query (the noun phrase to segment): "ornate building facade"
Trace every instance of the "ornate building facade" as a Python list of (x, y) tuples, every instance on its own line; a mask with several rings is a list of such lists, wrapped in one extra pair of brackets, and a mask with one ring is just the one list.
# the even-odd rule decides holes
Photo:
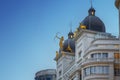
[[(60, 48), (59, 51), (56, 51), (56, 56), (55, 58), (57, 70), (56, 74), (57, 76), (57, 80), (120, 80), (120, 42), (119, 37), (117, 37), (109, 33), (106, 33), (105, 25), (104, 24), (100, 18), (95, 15), (95, 11), (96, 11), (92, 6), (88, 11), (88, 16), (81, 22), (79, 26), (75, 32), (70, 31), (68, 34), (68, 39), (66, 40), (65, 41), (63, 37), (60, 38), (60, 42), (59, 44)], [(119, 3), (120, 3), (120, 0), (116, 0), (116, 5), (118, 9), (120, 6)], [(117, 6), (119, 5), (119, 7)]]

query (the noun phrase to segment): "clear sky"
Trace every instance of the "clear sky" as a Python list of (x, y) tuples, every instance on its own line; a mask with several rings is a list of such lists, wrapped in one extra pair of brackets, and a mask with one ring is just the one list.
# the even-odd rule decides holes
[[(88, 14), (88, 10), (90, 7), (90, 0), (0, 0), (0, 80), (34, 80), (35, 73), (40, 70), (50, 68), (56, 68), (56, 65), (54, 60), (56, 50), (60, 49), (58, 45), (59, 41), (58, 39), (54, 40), (54, 37), (57, 32), (60, 32), (61, 34), (60, 36), (64, 35), (65, 39), (67, 38), (67, 35), (70, 29), (70, 25), (72, 22), (72, 28), (74, 32), (79, 25), (79, 24)], [(105, 24), (107, 32), (117, 35), (118, 33), (118, 12), (114, 5), (114, 0), (93, 0), (93, 6), (96, 10), (96, 16), (100, 17), (100, 18)]]

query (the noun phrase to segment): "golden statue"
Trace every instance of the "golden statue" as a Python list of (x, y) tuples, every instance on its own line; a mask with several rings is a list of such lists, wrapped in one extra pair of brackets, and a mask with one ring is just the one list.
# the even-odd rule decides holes
[(86, 26), (81, 23), (80, 24), (80, 28), (82, 29), (86, 29)]
[(70, 46), (70, 44), (68, 44), (68, 46), (66, 50), (70, 51), (71, 53), (72, 51), (72, 50)]
[(57, 50), (56, 53), (56, 58), (58, 58), (59, 54)]
[(59, 32), (55, 34), (57, 35), (54, 37), (60, 40), (59, 43), (60, 50), (64, 49), (63, 48), (63, 43), (64, 39), (63, 35), (61, 38), (57, 36)]
[(60, 39), (59, 46), (61, 50), (63, 47), (63, 43), (64, 39), (63, 35)]

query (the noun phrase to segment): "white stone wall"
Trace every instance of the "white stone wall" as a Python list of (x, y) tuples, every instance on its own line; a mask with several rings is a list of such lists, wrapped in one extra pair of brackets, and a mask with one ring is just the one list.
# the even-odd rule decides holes
[[(65, 55), (61, 56), (57, 63), (57, 80), (61, 79), (64, 80), (65, 80), (65, 79), (64, 75), (67, 70), (69, 70), (69, 69), (71, 66), (71, 64), (74, 60), (75, 59), (74, 56), (69, 54), (70, 53), (65, 53)], [(59, 74), (60, 70), (61, 72), (61, 77)]]
[[(114, 61), (113, 63), (114, 59), (114, 53), (117, 51), (118, 52), (119, 47), (117, 47), (120, 42), (119, 40), (118, 42), (118, 39), (112, 37), (112, 36), (110, 37), (109, 35), (107, 38), (105, 33), (102, 37), (102, 34), (101, 36), (96, 38), (96, 33), (82, 33), (82, 34), (76, 42), (76, 49), (75, 58), (76, 64), (78, 64), (85, 61), (86, 60), (90, 61), (88, 60), (91, 58), (91, 54), (96, 53), (108, 53), (108, 58), (110, 59), (107, 59), (103, 62), (102, 58), (101, 60), (102, 62), (99, 61), (99, 63), (97, 62), (93, 64), (93, 63), (88, 62), (88, 64), (86, 64), (82, 67), (81, 72), (82, 70), (82, 80), (101, 80), (101, 79), (103, 80), (115, 80), (114, 77)], [(88, 67), (90, 66), (109, 66), (109, 74), (107, 75), (98, 75), (86, 76), (85, 78), (84, 73), (84, 68)], [(82, 51), (81, 56), (80, 58), (79, 56), (79, 52)], [(76, 76), (75, 79), (76, 80), (77, 80)], [(100, 79), (98, 78), (102, 78)]]
[[(84, 59), (84, 57), (83, 57), (85, 53), (85, 49), (86, 50), (91, 46), (91, 42), (94, 40), (95, 34), (84, 33), (84, 34), (80, 36), (80, 37), (76, 42), (76, 54), (75, 52), (76, 57), (76, 61), (77, 63), (80, 59)], [(82, 52), (81, 55), (81, 57), (79, 57), (79, 52), (81, 51)]]
[[(76, 41), (75, 43), (76, 49), (75, 58), (75, 62), (73, 65), (72, 62), (74, 61), (73, 56), (67, 55), (63, 57), (62, 57), (58, 60), (57, 69), (57, 80), (61, 77), (59, 76), (58, 76), (59, 72), (58, 71), (61, 70), (62, 70), (62, 76), (61, 74), (62, 80), (80, 80), (80, 74), (82, 75), (81, 78), (81, 80), (118, 80), (118, 77), (115, 77), (114, 74), (114, 53), (118, 52), (119, 50), (118, 43), (119, 45), (120, 41), (114, 37), (109, 35), (110, 36), (106, 36), (109, 34), (105, 33), (107, 34), (104, 33), (104, 35), (100, 35), (100, 38), (97, 34), (99, 33), (95, 32), (91, 31), (92, 32), (88, 31), (89, 32), (85, 31), (85, 32), (83, 31), (82, 33)], [(88, 67), (92, 67), (95, 66), (101, 66), (105, 67), (103, 66), (108, 66), (109, 74), (104, 74), (106, 75), (99, 73), (101, 74), (95, 74), (87, 76), (85, 76), (85, 74), (84, 69)], [(106, 59), (101, 57), (100, 59), (95, 59), (91, 57), (92, 54), (96, 54), (94, 53), (100, 53), (102, 55), (103, 53), (107, 53), (108, 55)], [(81, 55), (79, 54), (81, 51)]]

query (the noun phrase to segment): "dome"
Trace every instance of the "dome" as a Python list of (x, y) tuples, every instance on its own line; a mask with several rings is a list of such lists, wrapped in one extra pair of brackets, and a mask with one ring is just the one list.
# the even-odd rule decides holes
[(80, 23), (85, 26), (86, 26), (86, 29), (100, 32), (105, 32), (105, 26), (101, 19), (99, 17), (95, 16), (95, 9), (91, 7), (88, 11), (89, 15)]
[(75, 43), (74, 39), (68, 39), (64, 41), (63, 50), (63, 51), (68, 52), (75, 52)]
[(75, 52), (75, 46), (74, 35), (72, 31), (71, 30), (68, 34), (68, 39), (64, 41), (63, 47), (63, 51), (68, 52)]

